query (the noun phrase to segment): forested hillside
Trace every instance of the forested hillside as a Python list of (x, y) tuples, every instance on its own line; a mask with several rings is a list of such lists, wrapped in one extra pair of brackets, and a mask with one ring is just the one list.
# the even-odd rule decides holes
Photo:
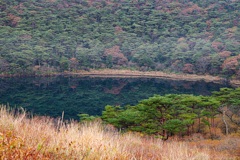
[(79, 69), (87, 69), (110, 68), (117, 69), (126, 68), (144, 71), (155, 70), (182, 73), (220, 75), (226, 77), (240, 79), (240, 32), (239, 28), (240, 12), (240, 4), (239, 0), (226, 0), (222, 1), (216, 0), (0, 0), (0, 74), (36, 74), (69, 71), (75, 71)]

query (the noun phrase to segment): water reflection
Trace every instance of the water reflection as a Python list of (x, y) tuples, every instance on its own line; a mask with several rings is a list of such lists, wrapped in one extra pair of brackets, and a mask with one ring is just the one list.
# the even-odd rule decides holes
[(178, 81), (162, 79), (148, 78), (92, 78), (86, 77), (82, 78), (70, 76), (66, 77), (59, 76), (57, 77), (47, 77), (25, 78), (4, 78), (0, 79), (0, 103), (6, 104), (8, 103), (12, 106), (21, 106), (34, 113), (34, 114), (45, 115), (56, 117), (61, 115), (64, 110), (65, 114), (65, 118), (67, 119), (71, 118), (78, 119), (77, 114), (80, 113), (87, 113), (93, 115), (100, 115), (102, 111), (107, 104), (114, 105), (128, 105), (126, 104), (135, 105), (140, 100), (147, 98), (155, 94), (183, 93), (199, 95), (209, 95), (213, 91), (219, 90), (219, 88), (226, 87), (230, 87), (225, 85), (211, 83), (207, 83), (203, 81), (194, 82)]

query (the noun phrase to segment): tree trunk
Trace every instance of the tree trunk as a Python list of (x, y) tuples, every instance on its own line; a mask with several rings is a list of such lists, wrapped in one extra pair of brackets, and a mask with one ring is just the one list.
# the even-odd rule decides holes
[(228, 125), (225, 119), (225, 111), (223, 111), (223, 117), (222, 118), (225, 125), (226, 131), (226, 135), (228, 135), (228, 129), (229, 131), (228, 126)]
[(200, 133), (200, 126), (201, 120), (199, 116), (198, 121), (198, 133)]

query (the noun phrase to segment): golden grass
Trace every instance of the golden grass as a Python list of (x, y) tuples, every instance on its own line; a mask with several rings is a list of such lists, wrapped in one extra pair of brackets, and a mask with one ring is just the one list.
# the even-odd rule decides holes
[(130, 70), (126, 70), (122, 69), (123, 70), (106, 69), (103, 69), (99, 70), (94, 70), (86, 71), (80, 70), (76, 72), (64, 72), (67, 74), (72, 74), (82, 76), (109, 77), (147, 77), (162, 78), (176, 80), (181, 80), (194, 81), (203, 80), (207, 82), (211, 82), (222, 83), (223, 80), (224, 79), (217, 76), (205, 75), (186, 74), (181, 74), (167, 73), (159, 71), (146, 71), (146, 72), (134, 70), (135, 71)]
[(120, 134), (113, 128), (109, 126), (103, 126), (99, 120), (91, 123), (80, 124), (76, 122), (62, 123), (59, 119), (58, 121), (45, 117), (37, 117), (27, 118), (25, 112), (15, 115), (11, 112), (8, 111), (7, 107), (2, 105), (0, 108), (0, 158), (3, 160), (9, 160), (14, 159), (25, 160), (64, 159), (69, 160), (73, 159), (80, 160), (188, 160), (228, 159), (229, 158), (213, 150), (198, 148), (194, 145), (183, 142), (174, 141), (164, 142), (159, 139), (151, 137), (142, 137), (141, 135), (132, 133)]
[[(163, 71), (142, 71), (123, 69), (104, 69), (94, 70), (92, 69), (88, 71), (80, 70), (79, 70), (75, 72), (65, 72), (65, 74), (75, 75), (82, 76), (101, 77), (115, 77), (132, 78), (136, 77), (137, 78), (141, 77), (154, 78), (158, 78), (176, 80), (195, 81), (204, 80), (205, 82), (224, 83), (225, 83), (225, 79), (218, 76), (206, 75), (189, 74), (183, 73), (179, 74), (162, 72)], [(236, 87), (239, 87), (240, 85), (240, 80), (234, 79), (232, 79), (228, 82), (232, 85)]]

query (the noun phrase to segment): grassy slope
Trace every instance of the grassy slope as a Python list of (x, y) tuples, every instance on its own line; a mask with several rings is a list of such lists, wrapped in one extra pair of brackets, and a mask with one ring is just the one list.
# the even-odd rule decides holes
[[(86, 160), (111, 159), (119, 159), (123, 160), (134, 159), (154, 159), (158, 160), (162, 159), (167, 160), (205, 159), (234, 159), (234, 156), (230, 157), (228, 149), (233, 145), (229, 143), (229, 138), (221, 141), (217, 144), (222, 148), (208, 148), (212, 142), (204, 143), (199, 142), (193, 143), (181, 142), (174, 140), (168, 142), (164, 142), (159, 139), (147, 137), (142, 137), (141, 135), (130, 133), (124, 134), (120, 134), (111, 127), (103, 127), (100, 122), (96, 122), (89, 124), (84, 124), (80, 125), (74, 121), (64, 125), (61, 121), (55, 121), (49, 118), (43, 117), (26, 118), (25, 113), (15, 116), (11, 113), (7, 111), (6, 106), (0, 106), (0, 159), (82, 159)], [(228, 144), (224, 147), (221, 147), (222, 144)], [(236, 141), (238, 139), (231, 139), (232, 141)]]

